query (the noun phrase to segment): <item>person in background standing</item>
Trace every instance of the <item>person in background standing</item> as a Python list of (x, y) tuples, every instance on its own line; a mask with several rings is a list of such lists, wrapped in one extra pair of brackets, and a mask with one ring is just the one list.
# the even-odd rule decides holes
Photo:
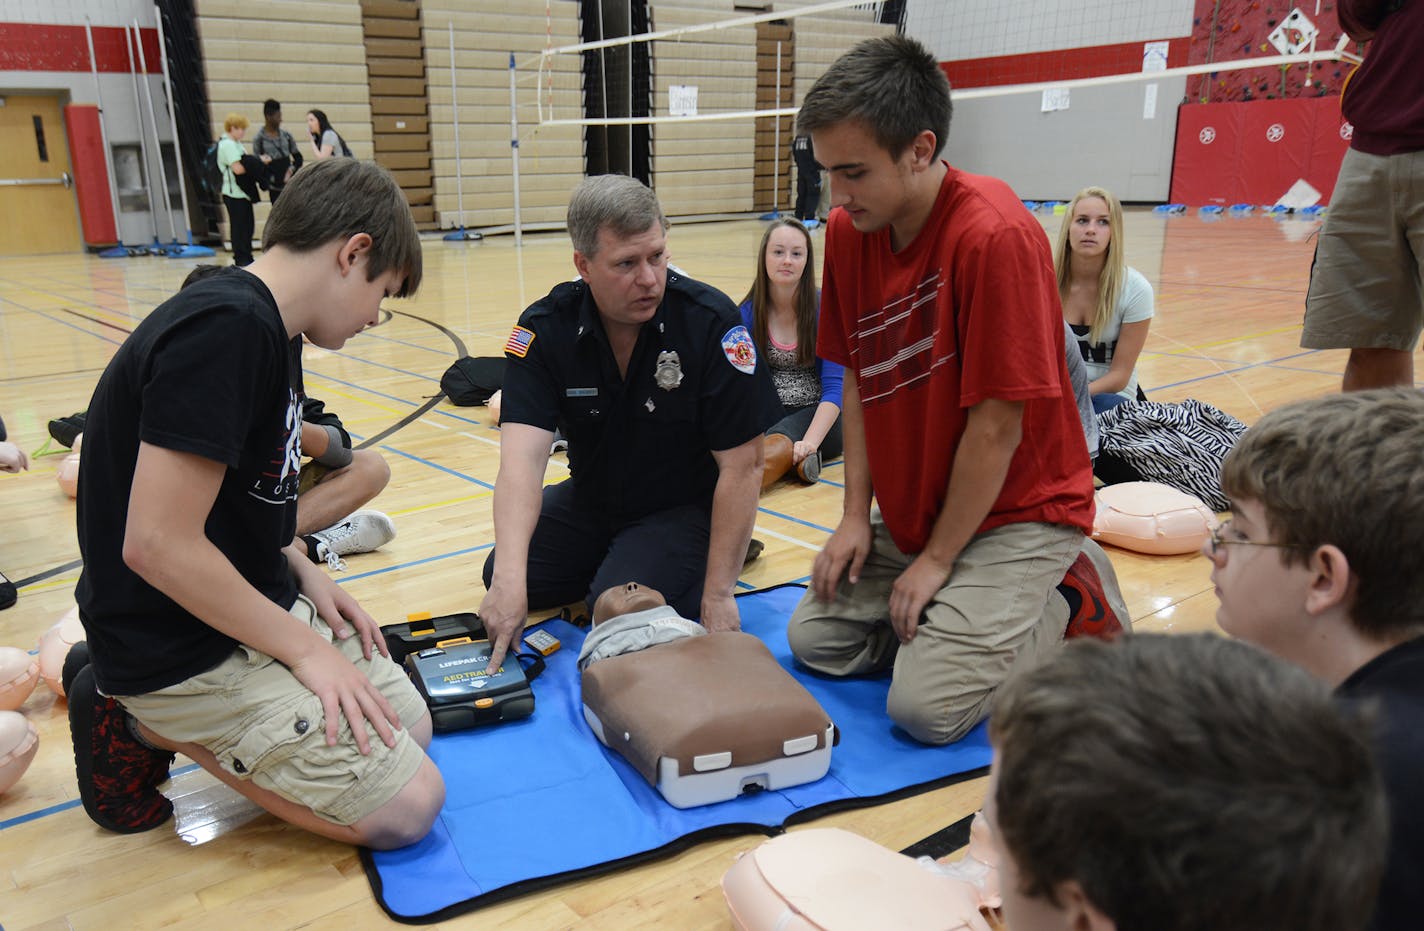
[(247, 118), (236, 113), (229, 113), (224, 121), (225, 135), (219, 140), (218, 161), (222, 171), (222, 196), (229, 218), (229, 233), (234, 264), (242, 268), (252, 263), (252, 239), (255, 227), (253, 200), (240, 186), (238, 177), (248, 172), (242, 161), (244, 153), (242, 142), (249, 124)]
[(294, 171), (300, 168), (303, 159), (294, 137), (281, 126), (282, 119), (281, 106), (277, 100), (268, 98), (263, 104), (265, 125), (255, 136), (253, 142), (254, 153), (268, 169), (267, 185), (271, 202), (275, 204), (284, 186), (290, 179)]
[(818, 226), (817, 211), (821, 196), (821, 176), (822, 166), (818, 164), (813, 153), (810, 135), (801, 134), (795, 137), (792, 143), (792, 151), (797, 170), (797, 197), (795, 216), (809, 229), (814, 229)]

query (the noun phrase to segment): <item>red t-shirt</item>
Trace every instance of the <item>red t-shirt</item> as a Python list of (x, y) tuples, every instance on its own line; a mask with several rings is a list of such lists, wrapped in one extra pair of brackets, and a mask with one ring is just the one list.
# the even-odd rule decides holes
[(842, 364), (856, 375), (874, 491), (887, 527), (898, 548), (910, 555), (922, 552), (945, 501), (951, 468), (967, 419), (967, 409), (988, 398), (1025, 402), (1022, 436), (1001, 492), (978, 531), (1016, 522), (1045, 522), (1091, 530), (1094, 509), (1091, 465), (1066, 366), (1062, 318), (1050, 248), (1042, 228), (1004, 182), (949, 168), (930, 216), (917, 238), (898, 254), (891, 253), (889, 228), (867, 235), (856, 232), (844, 211), (833, 210), (828, 223), (818, 355)]

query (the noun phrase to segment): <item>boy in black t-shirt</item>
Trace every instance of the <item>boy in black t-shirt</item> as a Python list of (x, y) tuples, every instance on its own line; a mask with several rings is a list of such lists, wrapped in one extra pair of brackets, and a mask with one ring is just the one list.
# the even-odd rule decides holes
[(1242, 437), (1224, 463), (1220, 483), (1232, 502), (1232, 519), (1223, 524), (1203, 550), (1213, 564), (1212, 576), (1220, 602), (1216, 618), (1222, 629), (1299, 665), (1334, 687), (1340, 700), (1375, 710), (1374, 748), (1390, 803), (1390, 838), (1386, 869), (1371, 929), (1418, 928), (1424, 902), (1424, 793), (1417, 775), (1424, 770), (1424, 494), (1420, 482), (1419, 452), (1424, 446), (1424, 394), (1410, 387), (1350, 393), (1295, 403), (1268, 413)]
[[(302, 341), (298, 336), (290, 344), (297, 381), (293, 386), (301, 406), (301, 451), (308, 460), (302, 464), (299, 474), (296, 532), (300, 546), (312, 562), (324, 562), (334, 570), (345, 570), (343, 556), (374, 551), (394, 538), (397, 533), (388, 514), (363, 507), (378, 495), (389, 482), (390, 468), (377, 449), (353, 449), (352, 439), (337, 414), (325, 409), (324, 401), (307, 395), (300, 368)], [(232, 266), (197, 264), (180, 285), (180, 290), (217, 275), (230, 274)]]
[(78, 537), (85, 564), (76, 593), (92, 661), (70, 683), (70, 719), (81, 799), (92, 820), (116, 832), (144, 831), (165, 821), (173, 807), (157, 790), (177, 750), (272, 813), (323, 836), (382, 849), (411, 843), (426, 834), (443, 801), (443, 781), (425, 752), (431, 720), (412, 684), (388, 658), (376, 622), (293, 544), (300, 446), (300, 360), (289, 348), (298, 335), (330, 350), (377, 321), (382, 298), (414, 294), (423, 272), (419, 240), (404, 197), (388, 173), (372, 163), (330, 159), (295, 177), (268, 220), (262, 257), (247, 268), (192, 285), (154, 310), (115, 354), (91, 401), (78, 500)]

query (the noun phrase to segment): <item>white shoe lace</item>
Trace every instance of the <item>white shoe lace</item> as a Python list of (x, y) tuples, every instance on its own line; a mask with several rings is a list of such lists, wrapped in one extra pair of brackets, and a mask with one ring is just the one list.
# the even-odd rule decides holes
[(337, 551), (336, 544), (354, 534), (356, 530), (353, 521), (347, 520), (333, 527), (316, 534), (318, 541), (318, 556), (324, 560), (330, 569), (338, 572), (347, 570), (347, 565)]

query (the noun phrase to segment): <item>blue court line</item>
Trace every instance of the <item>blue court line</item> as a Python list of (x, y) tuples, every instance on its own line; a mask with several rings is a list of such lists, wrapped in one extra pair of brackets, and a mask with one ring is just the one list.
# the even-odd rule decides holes
[(805, 520), (798, 518), (764, 507), (759, 506), (758, 511), (765, 514), (808, 527), (830, 534), (834, 532), (834, 528), (827, 527)]
[(1305, 350), (1305, 351), (1270, 360), (1242, 365), (1237, 368), (1213, 373), (1155, 387), (1153, 391), (1160, 391), (1227, 375), (1232, 375), (1252, 369), (1273, 366), (1294, 359), (1315, 354), (1321, 350)]
[(328, 351), (330, 355), (336, 356), (356, 362), (419, 379), (439, 383), (440, 377), (413, 372), (364, 358), (342, 351)]
[[(72, 293), (55, 291), (37, 287), (27, 282), (20, 285), (65, 302), (88, 308), (118, 317), (127, 323), (130, 330), (138, 325), (148, 314), (137, 315), (133, 307), (134, 301), (130, 291), (154, 290), (165, 296), (148, 306), (148, 313), (177, 291), (146, 285), (135, 285), (130, 287), (126, 280), (118, 283), (124, 290), (111, 290), (98, 286), (76, 286), (71, 283), (63, 282), (72, 288), (88, 291), (93, 294), (106, 295), (125, 304), (122, 309), (107, 305), (94, 300), (76, 296)], [(118, 326), (110, 321), (104, 321), (107, 325)]]
[(60, 813), (78, 807), (82, 804), (78, 798), (61, 803), (39, 810), (14, 817), (0, 822), (0, 831), (17, 826), (51, 815)]
[(1311, 374), (1315, 375), (1326, 376), (1337, 379), (1342, 377), (1342, 371), (1329, 371), (1307, 368), (1299, 366), (1290, 366), (1275, 364), (1270, 364), (1272, 368), (1280, 370)]
[[(318, 371), (304, 368), (304, 374), (311, 374), (325, 381), (357, 391), (363, 392), (397, 403), (414, 407), (419, 406), (417, 402), (387, 394), (361, 385), (323, 374)], [(475, 419), (463, 417), (450, 411), (435, 408), (429, 413), (436, 413), (463, 423), (487, 429), (494, 429)]]
[(1239, 359), (1228, 359), (1209, 356), (1197, 353), (1183, 351), (1149, 350), (1144, 349), (1142, 354), (1191, 361), (1202, 361), (1225, 366), (1232, 365), (1255, 364), (1253, 363), (1245, 363)]
[(475, 478), (458, 471), (388, 445), (382, 444), (380, 448), (402, 457), (433, 468), (492, 491), (494, 489), (494, 485)]
[[(34, 821), (47, 816), (57, 814), (78, 807), (82, 804), (81, 799), (74, 799), (32, 812), (17, 816), (0, 822), (0, 831)], [(171, 779), (183, 776), (200, 768), (197, 764), (188, 764), (170, 772), (169, 777)]]
[[(399, 345), (448, 356), (450, 355), (449, 346), (443, 347), (445, 348), (425, 346), (405, 340), (380, 335), (367, 331), (363, 331), (359, 335), (368, 339)], [(443, 334), (437, 332), (435, 336), (443, 338)]]
[(491, 548), (495, 545), (491, 542), (484, 544), (386, 567), (340, 578), (334, 579), (339, 585), (395, 571), (414, 567), (455, 557), (467, 555)]
[(69, 321), (42, 311), (18, 303), (7, 298), (0, 298), (0, 303), (9, 304), (23, 311), (37, 315), (43, 318), (78, 331), (83, 334), (95, 337), (117, 346), (122, 344), (122, 340), (117, 340), (100, 333), (90, 331)]

